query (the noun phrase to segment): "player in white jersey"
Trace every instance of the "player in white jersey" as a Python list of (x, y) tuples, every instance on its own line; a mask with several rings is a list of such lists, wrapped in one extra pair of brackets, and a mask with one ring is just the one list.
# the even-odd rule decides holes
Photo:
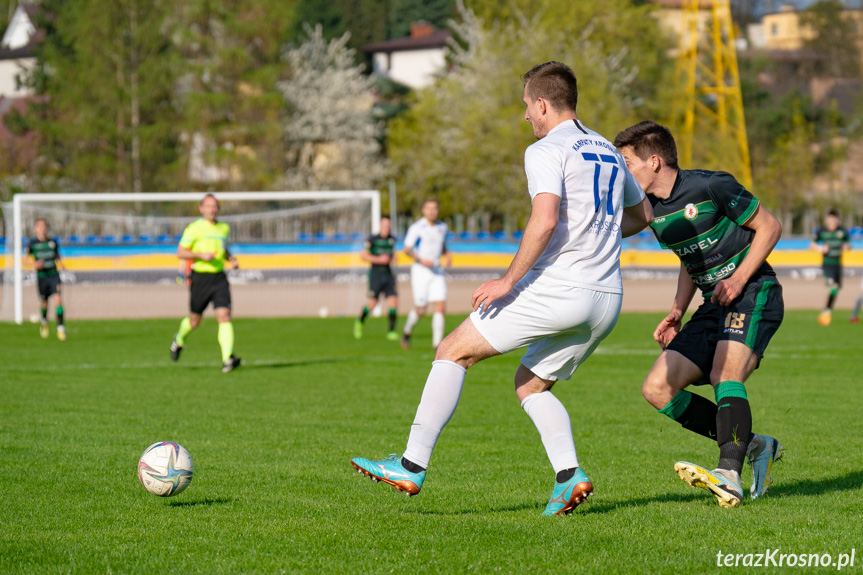
[(404, 328), (401, 343), (404, 349), (409, 349), (412, 331), (419, 319), (425, 315), (428, 304), (432, 304), (434, 311), (432, 319), (432, 345), (436, 349), (443, 338), (445, 326), (445, 308), (447, 296), (447, 288), (445, 274), (440, 262), (443, 257), (448, 268), (451, 264), (451, 257), (446, 248), (445, 239), (447, 231), (446, 224), (437, 220), (439, 213), (439, 205), (436, 199), (426, 199), (422, 207), (422, 218), (410, 226), (404, 239), (404, 252), (415, 261), (411, 268), (411, 281), (415, 307), (408, 314)]
[(515, 391), (522, 406), (537, 427), (557, 478), (544, 515), (568, 514), (592, 493), (593, 485), (578, 465), (569, 415), (561, 402), (549, 391), (559, 378), (567, 381), (613, 327), (621, 310), (622, 288), (619, 264), (621, 238), (637, 233), (652, 221), (652, 209), (615, 147), (604, 138), (580, 124), (576, 116), (577, 86), (573, 70), (557, 61), (534, 66), (524, 77), (525, 120), (531, 123), (538, 141), (525, 152), (525, 167), (532, 204), (531, 213), (519, 249), (505, 275), (481, 285), (472, 294), (473, 313), (439, 345), (412, 427), (404, 455), (375, 461), (363, 458), (352, 459), (352, 465), (361, 473), (414, 495), (420, 491), (435, 444), (458, 404), (467, 369), (483, 359), (528, 346), (515, 375)]

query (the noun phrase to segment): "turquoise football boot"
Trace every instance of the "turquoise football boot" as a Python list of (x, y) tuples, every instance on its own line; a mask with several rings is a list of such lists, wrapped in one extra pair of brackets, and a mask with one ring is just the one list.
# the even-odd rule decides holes
[(768, 490), (773, 481), (771, 473), (773, 462), (780, 460), (782, 456), (783, 447), (779, 441), (769, 436), (754, 434), (750, 443), (748, 453), (748, 460), (753, 473), (753, 480), (750, 489), (750, 496), (752, 500), (763, 496)]
[(593, 485), (589, 479), (580, 468), (577, 468), (573, 477), (566, 481), (560, 483), (556, 482), (551, 497), (543, 514), (545, 516), (567, 515), (572, 513), (575, 508), (589, 497), (593, 492)]
[(739, 479), (732, 478), (733, 473), (720, 469), (709, 471), (702, 467), (692, 463), (680, 461), (673, 467), (680, 477), (692, 487), (699, 487), (712, 493), (721, 507), (734, 507), (739, 506), (743, 496), (742, 488), (739, 484)]
[(371, 460), (364, 458), (353, 458), (350, 463), (357, 471), (375, 481), (382, 481), (393, 486), (396, 490), (404, 492), (410, 497), (419, 493), (426, 475), (426, 470), (419, 473), (414, 473), (401, 466), (401, 456), (392, 453), (389, 457), (379, 460)]

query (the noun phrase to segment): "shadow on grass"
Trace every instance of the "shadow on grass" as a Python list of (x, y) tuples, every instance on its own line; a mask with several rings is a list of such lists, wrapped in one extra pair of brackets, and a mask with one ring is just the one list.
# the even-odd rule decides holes
[[(299, 367), (320, 364), (331, 364), (350, 361), (348, 358), (320, 358), (316, 359), (311, 359), (279, 361), (257, 361), (243, 362), (237, 370), (241, 371), (269, 369), (277, 369)], [(187, 366), (191, 370), (198, 370), (211, 372), (214, 368), (210, 365), (205, 366), (199, 365)]]
[(830, 492), (855, 490), (863, 487), (863, 469), (846, 473), (840, 476), (817, 479), (808, 479), (787, 483), (783, 482), (774, 484), (768, 495), (788, 497), (804, 497), (821, 495)]
[(167, 504), (172, 507), (185, 507), (208, 506), (218, 505), (232, 502), (232, 498), (209, 498), (193, 501), (174, 501)]

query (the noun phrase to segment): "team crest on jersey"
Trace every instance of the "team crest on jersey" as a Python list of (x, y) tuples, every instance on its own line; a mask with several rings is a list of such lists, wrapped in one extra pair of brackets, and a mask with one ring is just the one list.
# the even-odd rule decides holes
[(694, 204), (690, 203), (691, 204), (686, 205), (684, 209), (684, 215), (686, 219), (691, 220), (695, 219), (698, 214), (698, 208)]

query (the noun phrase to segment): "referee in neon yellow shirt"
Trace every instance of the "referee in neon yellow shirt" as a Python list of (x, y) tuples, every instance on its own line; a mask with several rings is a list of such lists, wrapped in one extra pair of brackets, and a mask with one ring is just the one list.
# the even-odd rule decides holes
[(193, 261), (191, 275), (190, 313), (181, 322), (170, 348), (172, 360), (177, 361), (189, 334), (200, 325), (204, 311), (212, 301), (219, 326), (218, 339), (222, 355), (222, 372), (227, 373), (239, 367), (241, 359), (233, 355), (234, 332), (231, 320), (231, 299), (228, 280), (224, 272), (225, 261), (230, 262), (234, 269), (239, 267), (237, 260), (228, 251), (229, 224), (217, 221), (219, 205), (214, 195), (208, 194), (200, 201), (199, 210), (202, 217), (186, 227), (180, 242), (177, 254), (180, 259)]

